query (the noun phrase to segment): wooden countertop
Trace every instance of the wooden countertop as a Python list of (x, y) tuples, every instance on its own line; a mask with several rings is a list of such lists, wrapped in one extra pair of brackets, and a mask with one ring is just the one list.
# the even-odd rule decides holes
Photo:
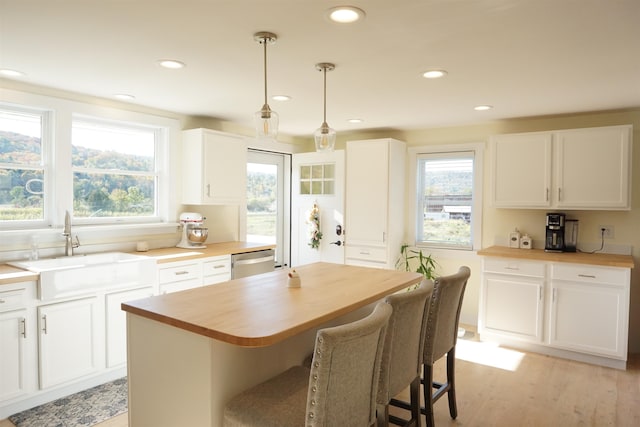
[(0, 264), (0, 285), (8, 284), (31, 281), (37, 281), (39, 277), (39, 274), (28, 271), (15, 267), (4, 264)]
[(273, 249), (277, 246), (273, 244), (267, 244), (236, 241), (231, 242), (227, 242), (208, 244), (206, 248), (198, 249), (186, 249), (173, 247), (158, 249), (153, 249), (146, 252), (134, 252), (137, 254), (152, 257), (156, 259), (158, 263), (163, 263), (207, 257), (243, 253), (269, 249)]
[(170, 325), (205, 336), (243, 347), (259, 347), (271, 345), (381, 299), (387, 295), (418, 283), (422, 280), (422, 274), (325, 263), (315, 263), (296, 268), (302, 283), (300, 288), (287, 287), (288, 271), (282, 270), (174, 293), (155, 296), (122, 304), (122, 309), (130, 313)]
[[(272, 249), (277, 245), (236, 241), (228, 242), (206, 244), (207, 248), (197, 249), (185, 249), (173, 247), (150, 250), (146, 252), (135, 252), (135, 254), (147, 256), (155, 258), (158, 264), (164, 263), (208, 257), (250, 252), (259, 250)], [(40, 278), (38, 274), (5, 264), (0, 264), (0, 285), (16, 283), (27, 281), (36, 281)]]
[(632, 256), (628, 255), (623, 255), (596, 253), (591, 254), (579, 252), (573, 253), (566, 252), (558, 253), (545, 252), (543, 249), (520, 249), (501, 246), (492, 246), (478, 251), (477, 254), (483, 256), (491, 256), (544, 261), (553, 262), (561, 262), (596, 265), (613, 267), (634, 268), (634, 260)]

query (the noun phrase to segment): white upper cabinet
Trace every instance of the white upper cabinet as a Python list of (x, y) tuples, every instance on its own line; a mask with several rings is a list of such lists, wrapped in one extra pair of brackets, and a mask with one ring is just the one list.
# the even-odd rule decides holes
[(629, 210), (631, 205), (631, 125), (544, 132), (497, 135), (490, 138), (492, 161), (491, 199), (494, 207), (507, 208), (551, 208), (593, 210)]
[(528, 208), (534, 207), (545, 208), (550, 206), (552, 140), (552, 133), (526, 133), (524, 134), (510, 134), (493, 136), (490, 142), (493, 161), (492, 174), (492, 189), (493, 203), (495, 207)]
[(572, 130), (557, 132), (554, 150), (555, 159), (556, 197), (556, 205), (560, 208), (583, 209), (630, 209), (631, 179), (631, 125), (610, 127)]
[(247, 147), (245, 137), (204, 129), (193, 129), (182, 132), (182, 203), (187, 204), (204, 205), (209, 204), (214, 205), (241, 204), (246, 197), (246, 179)]

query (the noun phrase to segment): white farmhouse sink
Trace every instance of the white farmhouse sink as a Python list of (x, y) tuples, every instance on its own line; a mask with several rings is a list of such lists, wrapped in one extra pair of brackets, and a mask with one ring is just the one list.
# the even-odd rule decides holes
[(156, 279), (156, 260), (146, 256), (117, 252), (111, 252), (29, 261), (23, 261), (7, 262), (10, 265), (40, 274), (38, 291), (40, 300), (48, 300), (73, 297), (96, 293), (97, 292), (139, 287), (154, 284)]

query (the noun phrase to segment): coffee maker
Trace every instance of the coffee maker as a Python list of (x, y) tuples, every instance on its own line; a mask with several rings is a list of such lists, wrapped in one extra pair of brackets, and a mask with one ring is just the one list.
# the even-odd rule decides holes
[(561, 213), (547, 213), (546, 218), (545, 252), (564, 252), (565, 220), (565, 214)]
[(547, 227), (544, 242), (544, 252), (564, 252), (564, 228), (565, 214), (557, 213), (547, 213)]

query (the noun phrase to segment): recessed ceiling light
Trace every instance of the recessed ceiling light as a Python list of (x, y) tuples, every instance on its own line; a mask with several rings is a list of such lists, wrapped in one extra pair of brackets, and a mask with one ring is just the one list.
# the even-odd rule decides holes
[(424, 78), (433, 79), (444, 77), (448, 73), (444, 70), (429, 70), (425, 72), (424, 71), (423, 76)]
[(330, 9), (327, 11), (327, 15), (330, 20), (337, 23), (352, 23), (362, 19), (365, 17), (365, 12), (361, 9), (351, 6), (339, 6)]
[(485, 111), (489, 110), (493, 108), (493, 106), (489, 105), (479, 105), (475, 107), (474, 106), (474, 110), (479, 111)]
[(365, 120), (358, 118), (351, 118), (353, 119), (348, 119), (347, 122), (355, 124), (361, 123)]
[(158, 62), (162, 67), (172, 69), (180, 69), (185, 67), (185, 65), (183, 62), (176, 60), (167, 59), (163, 59), (158, 61)]
[(16, 70), (10, 69), (0, 69), (0, 75), (8, 77), (21, 77), (25, 75), (25, 73)]
[(292, 98), (290, 96), (284, 95), (276, 95), (272, 96), (272, 99), (276, 101), (288, 101)]
[(115, 94), (114, 97), (120, 100), (126, 100), (124, 101), (136, 99), (135, 98), (135, 96), (130, 94), (120, 93), (119, 94)]

